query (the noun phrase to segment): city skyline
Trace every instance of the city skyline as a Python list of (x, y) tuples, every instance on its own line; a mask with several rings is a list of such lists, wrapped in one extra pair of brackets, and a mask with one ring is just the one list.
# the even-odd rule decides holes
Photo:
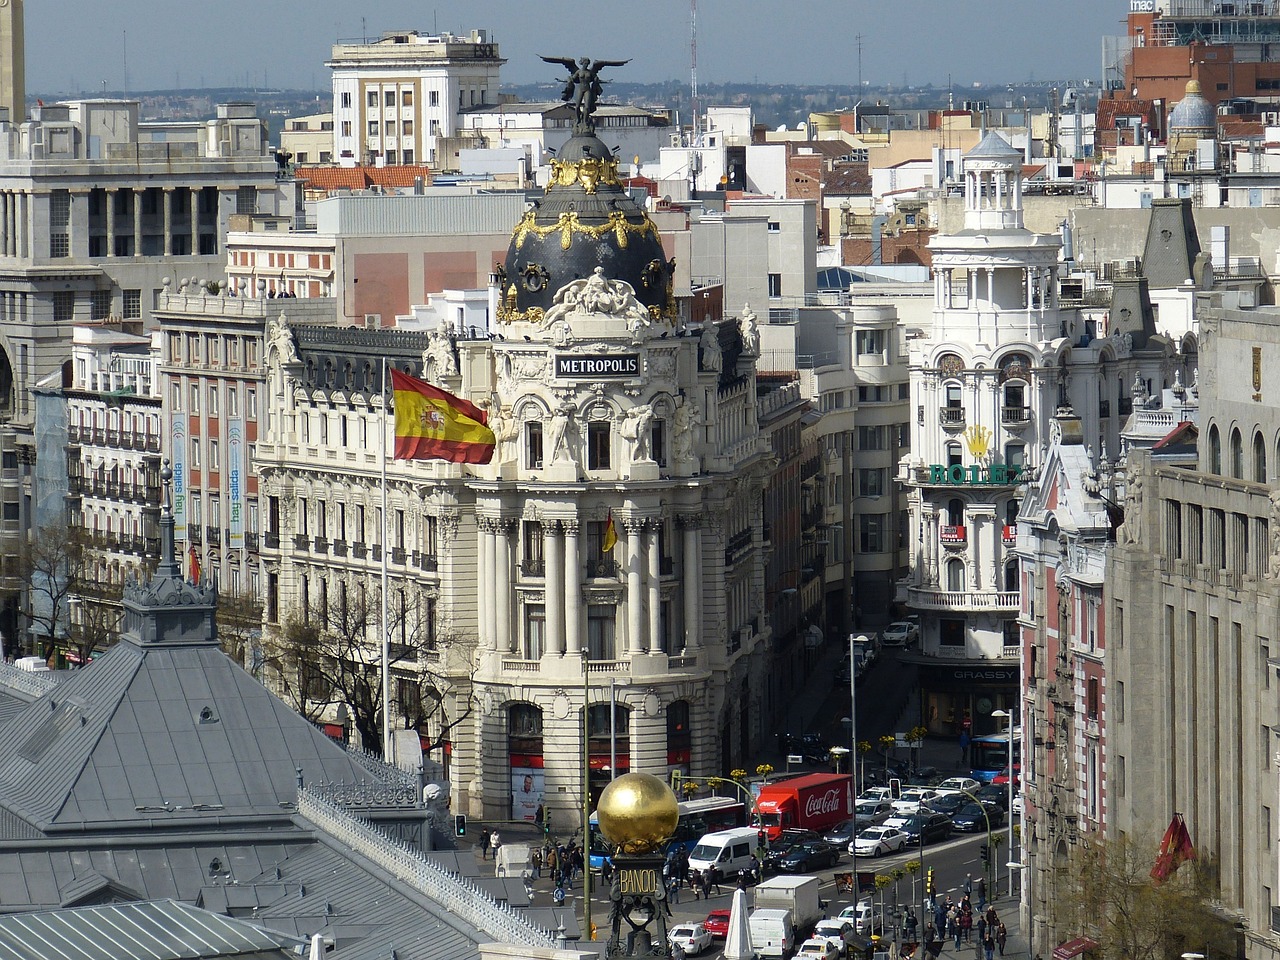
[[(487, 31), (507, 59), (502, 78), (510, 85), (555, 79), (558, 70), (539, 61), (540, 54), (633, 60), (614, 75), (632, 82), (686, 81), (690, 73), (689, 0), (656, 0), (646, 5), (645, 29), (620, 5), (596, 20), (578, 20), (579, 8), (562, 0), (516, 8), (494, 0), (421, 6), (404, 0), (388, 0), (362, 18), (334, 0), (309, 3), (252, 4), (244, 0), (225, 0), (215, 21), (191, 16), (201, 9), (188, 0), (167, 4), (161, 15), (145, 0), (120, 0), (108, 7), (85, 0), (69, 0), (57, 5), (25, 3), (27, 90), (49, 92), (128, 91), (233, 86), (328, 90), (330, 73), (324, 65), (335, 38), (375, 37), (388, 30), (416, 29), (425, 33)], [(698, 75), (700, 83), (856, 84), (859, 77), (868, 85), (971, 85), (1009, 82), (1096, 79), (1101, 75), (1101, 37), (1122, 33), (1126, 6), (1118, 0), (1085, 0), (1070, 7), (1069, 16), (1051, 16), (1043, 6), (1000, 0), (958, 0), (945, 6), (935, 0), (903, 0), (891, 7), (872, 9), (870, 4), (819, 0), (806, 5), (806, 18), (776, 18), (777, 0), (700, 0), (698, 18)], [(1051, 25), (1052, 45), (1040, 39)], [(719, 26), (732, 14), (732, 28)]]

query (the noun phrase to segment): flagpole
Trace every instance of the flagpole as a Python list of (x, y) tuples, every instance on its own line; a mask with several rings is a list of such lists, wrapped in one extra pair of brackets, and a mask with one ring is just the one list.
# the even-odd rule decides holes
[(382, 371), (382, 385), (383, 403), (380, 435), (381, 467), (381, 572), (382, 672), (383, 756), (385, 762), (391, 763), (390, 678), (389, 668), (390, 648), (390, 626), (388, 618), (388, 599), (389, 583), (388, 560), (388, 497), (386, 436), (388, 423), (387, 416), (388, 397), (387, 386), (387, 360), (383, 356)]

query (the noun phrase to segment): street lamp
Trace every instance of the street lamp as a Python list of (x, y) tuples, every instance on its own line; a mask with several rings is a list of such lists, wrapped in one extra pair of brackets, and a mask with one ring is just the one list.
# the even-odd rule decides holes
[(582, 731), (583, 742), (582, 751), (582, 827), (584, 860), (583, 881), (583, 937), (588, 941), (592, 940), (591, 906), (590, 830), (589, 825), (590, 806), (589, 767), (590, 758), (589, 735), (589, 678), (589, 650), (585, 645), (581, 651), (583, 675), (584, 704), (583, 708)]
[[(1010, 855), (1012, 857), (1013, 843), (1013, 792), (1014, 770), (1013, 758), (1014, 754), (1013, 744), (1014, 740), (1013, 729), (1014, 715), (1012, 711), (997, 709), (992, 712), (991, 716), (997, 718), (1008, 718), (1008, 736), (1007, 751), (1008, 769), (1007, 792), (1007, 802)], [(1013, 896), (1013, 869), (1007, 869), (1008, 880), (1007, 895), (1011, 900)]]

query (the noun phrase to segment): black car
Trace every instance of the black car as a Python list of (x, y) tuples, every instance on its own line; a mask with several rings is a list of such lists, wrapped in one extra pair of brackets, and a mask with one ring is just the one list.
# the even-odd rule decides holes
[(926, 844), (947, 839), (951, 834), (953, 827), (952, 821), (946, 814), (937, 812), (926, 812), (909, 817), (900, 828), (907, 838), (907, 846), (917, 845), (921, 844), (921, 834), (923, 831), (923, 842)]
[(838, 849), (824, 842), (809, 841), (795, 845), (777, 860), (777, 868), (783, 872), (808, 873), (822, 866), (833, 867), (840, 862), (840, 853)]
[(782, 831), (781, 835), (776, 839), (769, 841), (768, 850), (764, 865), (766, 869), (775, 871), (781, 869), (780, 865), (781, 859), (797, 846), (808, 843), (822, 844), (822, 838), (817, 832), (809, 830), (790, 829)]
[(802, 756), (806, 762), (814, 764), (825, 764), (831, 762), (830, 746), (823, 737), (816, 734), (797, 735), (793, 734), (783, 734), (779, 736), (784, 754)]
[(950, 793), (936, 798), (929, 803), (929, 807), (936, 812), (951, 815), (964, 806), (973, 802), (965, 795), (961, 793)]
[(980, 788), (975, 795), (980, 802), (996, 806), (1002, 810), (1006, 810), (1009, 802), (1007, 786), (987, 784)]
[(984, 807), (974, 803), (968, 803), (952, 816), (952, 821), (955, 829), (964, 832), (977, 832), (986, 830), (989, 822), (991, 828), (995, 828), (1003, 822), (1003, 811), (996, 807), (986, 805), (984, 817)]

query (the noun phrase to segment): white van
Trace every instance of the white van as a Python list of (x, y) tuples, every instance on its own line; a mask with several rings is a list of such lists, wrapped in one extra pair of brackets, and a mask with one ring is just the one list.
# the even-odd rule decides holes
[(791, 911), (782, 909), (756, 908), (749, 916), (748, 923), (753, 950), (761, 957), (790, 958), (795, 951), (796, 941)]
[(689, 869), (701, 871), (715, 869), (725, 879), (735, 878), (739, 870), (750, 869), (751, 860), (757, 841), (757, 830), (753, 828), (734, 828), (704, 835), (689, 853)]

